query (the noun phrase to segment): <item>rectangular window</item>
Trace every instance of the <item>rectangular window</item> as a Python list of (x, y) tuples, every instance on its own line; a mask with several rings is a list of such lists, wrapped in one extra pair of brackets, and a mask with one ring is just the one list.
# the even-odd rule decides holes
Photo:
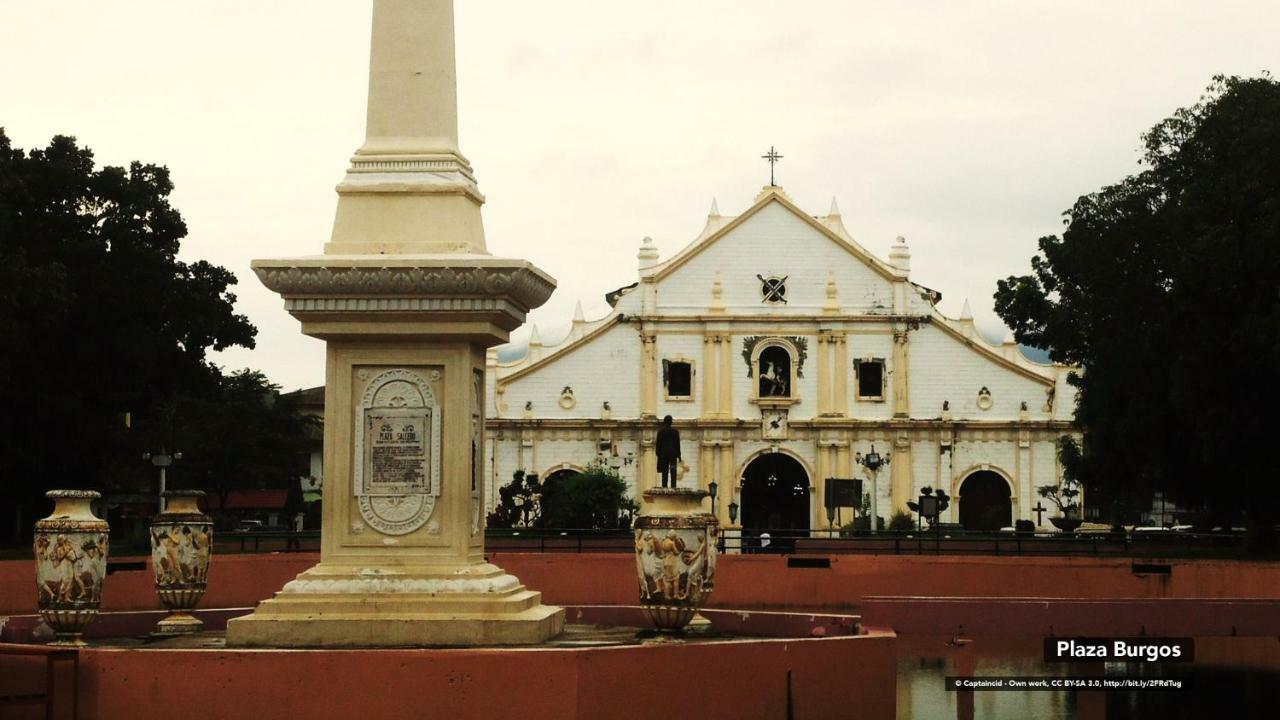
[(883, 400), (884, 394), (884, 359), (868, 359), (855, 361), (855, 371), (857, 379), (857, 395), (859, 399), (870, 400)]
[(666, 388), (667, 399), (686, 399), (692, 397), (692, 363), (684, 360), (663, 360), (664, 374), (664, 384)]

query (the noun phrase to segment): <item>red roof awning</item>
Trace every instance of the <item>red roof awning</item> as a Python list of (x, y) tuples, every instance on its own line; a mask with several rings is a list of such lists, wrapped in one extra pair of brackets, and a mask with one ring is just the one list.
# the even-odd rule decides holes
[[(254, 509), (271, 510), (279, 510), (284, 508), (288, 494), (288, 490), (238, 490), (229, 492), (225, 509), (232, 510), (250, 510)], [(215, 493), (210, 493), (203, 498), (203, 506), (209, 510), (217, 510), (224, 509), (221, 504), (219, 496)]]

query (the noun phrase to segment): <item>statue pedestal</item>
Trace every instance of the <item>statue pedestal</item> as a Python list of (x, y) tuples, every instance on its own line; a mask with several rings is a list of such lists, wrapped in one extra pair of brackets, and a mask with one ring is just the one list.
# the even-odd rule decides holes
[(323, 519), (320, 564), (300, 575), (250, 615), (228, 622), (227, 645), (242, 647), (326, 647), (515, 644), (540, 643), (563, 630), (564, 610), (540, 604), (540, 594), (523, 587), (517, 579), (484, 560), (484, 417), (485, 349), (500, 342), (553, 290), (554, 282), (528, 262), (475, 255), (326, 256), (254, 262), (254, 269), (266, 286), (284, 296), (288, 311), (302, 322), (303, 332), (327, 342)]

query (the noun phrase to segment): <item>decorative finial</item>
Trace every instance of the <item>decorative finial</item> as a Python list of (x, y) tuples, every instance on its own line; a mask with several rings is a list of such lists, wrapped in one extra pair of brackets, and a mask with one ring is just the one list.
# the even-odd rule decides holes
[(785, 157), (777, 153), (773, 146), (771, 146), (769, 152), (761, 156), (762, 159), (766, 159), (770, 165), (770, 187), (776, 187), (774, 171), (776, 162)]
[(641, 246), (637, 255), (640, 271), (657, 264), (659, 260), (659, 252), (652, 238), (646, 236), (642, 241)]
[(580, 324), (585, 322), (585, 318), (581, 300), (576, 301), (573, 319), (573, 324)]
[(830, 207), (828, 215), (830, 217), (840, 217), (841, 213), (836, 200), (835, 196), (833, 196)]
[(719, 217), (720, 213), (717, 200), (713, 197), (710, 209), (708, 213), (709, 217)]

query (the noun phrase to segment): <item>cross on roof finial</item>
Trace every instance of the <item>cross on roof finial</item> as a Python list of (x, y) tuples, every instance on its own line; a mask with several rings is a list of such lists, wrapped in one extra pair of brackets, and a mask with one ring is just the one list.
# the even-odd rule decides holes
[(783, 158), (783, 156), (777, 153), (773, 146), (771, 146), (769, 152), (766, 154), (761, 156), (762, 159), (766, 159), (770, 165), (770, 186), (772, 187), (776, 186), (774, 176), (774, 166), (777, 161)]

